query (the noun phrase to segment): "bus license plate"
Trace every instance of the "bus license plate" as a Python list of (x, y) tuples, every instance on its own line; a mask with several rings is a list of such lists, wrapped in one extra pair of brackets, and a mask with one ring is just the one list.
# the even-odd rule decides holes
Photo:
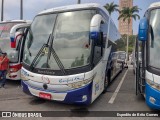
[(51, 94), (45, 93), (40, 92), (39, 95), (40, 98), (42, 98), (46, 99), (51, 100)]

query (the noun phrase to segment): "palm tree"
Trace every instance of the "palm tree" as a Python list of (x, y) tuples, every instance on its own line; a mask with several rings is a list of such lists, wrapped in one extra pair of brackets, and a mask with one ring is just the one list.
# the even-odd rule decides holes
[(115, 5), (114, 2), (110, 3), (111, 4), (108, 3), (104, 6), (107, 11), (108, 11), (110, 16), (111, 16), (111, 14), (115, 11), (119, 11), (118, 8), (119, 7), (116, 3)]
[(137, 7), (139, 6), (132, 6), (134, 7), (129, 8), (131, 7), (124, 7), (120, 12), (120, 16), (119, 14), (118, 20), (121, 19), (123, 19), (124, 23), (127, 19), (128, 26), (128, 30), (127, 41), (127, 49), (126, 47), (127, 51), (126, 49), (127, 55), (127, 62), (128, 60), (128, 47), (129, 33), (129, 27), (132, 17), (135, 21), (137, 17), (139, 20), (140, 18), (140, 16), (136, 13), (139, 13), (140, 8)]
[(110, 16), (109, 19), (109, 23), (107, 35), (107, 41), (106, 39), (107, 43), (108, 45), (109, 34), (110, 24), (111, 18), (111, 14), (115, 11), (119, 11), (118, 7), (120, 7), (116, 4), (114, 4), (114, 2), (109, 3), (111, 4), (107, 3), (104, 7), (108, 12)]

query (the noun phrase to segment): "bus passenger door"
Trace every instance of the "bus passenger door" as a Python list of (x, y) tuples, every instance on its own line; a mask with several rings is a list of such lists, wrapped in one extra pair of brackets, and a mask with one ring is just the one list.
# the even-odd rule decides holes
[(146, 47), (143, 48), (142, 43), (141, 41), (136, 40), (135, 56), (135, 63), (133, 63), (137, 65), (135, 65), (136, 69), (136, 94), (138, 94), (137, 90), (142, 94), (144, 94), (145, 90), (144, 92), (145, 88), (144, 90), (145, 84), (145, 78), (143, 76), (142, 61), (142, 49), (143, 49)]
[(93, 72), (95, 75), (95, 77), (93, 81), (92, 92), (92, 101), (93, 101), (101, 94), (104, 89), (104, 84), (105, 76), (106, 66), (108, 58), (105, 58), (104, 60), (104, 56), (106, 49), (106, 45), (105, 45), (106, 43), (107, 25), (106, 21), (102, 21), (105, 19), (103, 19), (100, 24), (99, 32), (98, 35), (99, 33), (98, 39), (92, 40), (93, 44), (93, 65), (94, 67)]
[[(103, 56), (104, 52), (103, 43), (102, 43), (98, 45), (95, 43), (94, 46), (94, 56), (93, 61), (94, 67), (93, 71), (95, 75), (96, 73), (96, 75), (93, 81), (93, 87), (92, 96), (92, 100), (96, 99), (103, 90), (104, 86), (105, 72), (106, 66), (105, 68), (106, 64), (105, 65), (106, 61), (103, 60)], [(100, 39), (102, 39), (102, 35), (103, 36), (101, 32), (101, 36)]]

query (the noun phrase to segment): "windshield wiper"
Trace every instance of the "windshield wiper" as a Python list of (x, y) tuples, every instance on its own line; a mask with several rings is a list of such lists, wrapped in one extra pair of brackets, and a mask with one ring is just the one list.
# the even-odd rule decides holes
[(49, 46), (49, 42), (51, 35), (52, 34), (50, 34), (46, 44), (43, 44), (43, 45), (36, 56), (35, 57), (32, 62), (30, 66), (30, 68), (32, 71), (34, 67), (33, 67), (35, 63), (43, 51), (44, 49), (45, 48)]
[[(56, 53), (53, 47), (52, 48), (53, 41), (53, 37), (51, 35), (51, 39), (50, 50), (50, 56), (52, 52), (52, 54), (60, 69), (65, 76), (66, 73), (64, 67), (64, 66)], [(48, 60), (50, 57), (49, 55)]]
[(62, 63), (56, 53), (54, 49), (53, 48), (52, 46), (51, 51), (51, 52), (53, 56), (55, 59), (55, 60), (57, 63), (59, 67), (65, 76), (66, 73), (64, 69), (64, 67)]
[(150, 28), (151, 38), (151, 48), (154, 48), (154, 33), (153, 28), (150, 24)]
[[(41, 48), (36, 56), (33, 60), (30, 66), (31, 71), (32, 70), (35, 68), (33, 67), (35, 63), (40, 56), (44, 49), (44, 48), (49, 47), (49, 52), (48, 54), (47, 61), (47, 65), (48, 67), (48, 62), (50, 58), (52, 52), (52, 54), (57, 64), (64, 75), (66, 74), (65, 69), (64, 71), (64, 67), (62, 63), (56, 53), (52, 46), (53, 42), (53, 38), (52, 34), (50, 34), (48, 40), (47, 39), (47, 44), (44, 44)], [(49, 42), (51, 38), (51, 42), (50, 46), (49, 46)]]

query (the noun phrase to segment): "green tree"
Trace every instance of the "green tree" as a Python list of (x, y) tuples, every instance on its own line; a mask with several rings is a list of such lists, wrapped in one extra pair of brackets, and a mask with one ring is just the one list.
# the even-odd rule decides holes
[(115, 41), (117, 45), (117, 50), (120, 51), (125, 51), (125, 40), (122, 38), (118, 40), (116, 41)]
[[(109, 33), (110, 35), (109, 31), (110, 27), (111, 15), (114, 11), (119, 11), (118, 8), (119, 7), (116, 3), (115, 5), (113, 1), (112, 3), (109, 4), (108, 2), (104, 7), (108, 12), (110, 16), (109, 19), (109, 23), (107, 35), (107, 40), (105, 41), (108, 41), (109, 37)], [(108, 43), (107, 42), (107, 44), (108, 44)]]
[(105, 8), (108, 12), (111, 17), (111, 14), (115, 11), (119, 11), (118, 8), (119, 7), (116, 3), (115, 5), (114, 2), (110, 3), (111, 4), (108, 3), (104, 6)]
[[(127, 35), (125, 34), (121, 36), (123, 37), (122, 38), (116, 41), (115, 41), (117, 45), (117, 50), (120, 51), (124, 51), (128, 48), (126, 48), (127, 39)], [(135, 48), (135, 40), (137, 36), (135, 35), (131, 35), (130, 34), (129, 39), (128, 52), (130, 55)]]
[(139, 13), (140, 8), (137, 7), (139, 6), (132, 6), (134, 7), (129, 8), (131, 7), (124, 7), (120, 12), (120, 16), (119, 14), (118, 20), (121, 19), (123, 19), (124, 23), (127, 19), (128, 26), (128, 30), (127, 41), (127, 51), (126, 49), (127, 55), (127, 62), (128, 60), (128, 47), (129, 33), (129, 25), (131, 21), (132, 17), (135, 21), (137, 17), (139, 20), (140, 18), (140, 16), (136, 13)]

